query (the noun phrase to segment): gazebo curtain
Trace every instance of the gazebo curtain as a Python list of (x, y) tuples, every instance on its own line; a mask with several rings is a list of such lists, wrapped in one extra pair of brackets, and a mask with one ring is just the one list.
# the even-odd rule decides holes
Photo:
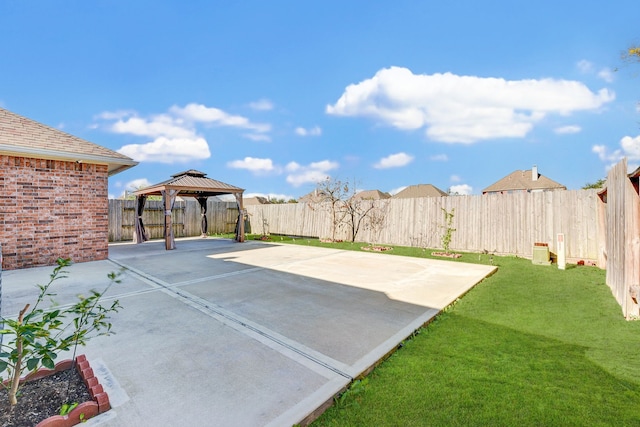
[(242, 193), (234, 193), (237, 203), (239, 211), (237, 225), (235, 232), (236, 234), (235, 240), (238, 242), (245, 242), (245, 229), (244, 225), (245, 219), (245, 215), (246, 213), (243, 206), (243, 202)]
[(207, 215), (207, 204), (208, 198), (206, 197), (200, 197), (196, 199), (199, 203), (201, 208), (201, 233), (202, 237), (206, 237), (207, 236), (208, 228), (208, 223), (206, 213)]
[(176, 197), (179, 191), (172, 189), (161, 190), (165, 209), (164, 222), (165, 249), (170, 250), (175, 249), (175, 241), (174, 236), (171, 216)]
[(133, 239), (134, 243), (140, 243), (144, 242), (148, 240), (148, 235), (145, 229), (142, 218), (143, 213), (147, 197), (146, 195), (140, 195), (136, 197), (136, 218), (134, 230)]

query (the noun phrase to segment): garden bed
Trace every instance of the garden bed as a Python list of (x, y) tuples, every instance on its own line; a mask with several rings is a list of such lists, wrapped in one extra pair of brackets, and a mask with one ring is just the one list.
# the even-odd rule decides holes
[[(84, 356), (79, 356), (76, 360), (75, 367), (72, 360), (66, 360), (58, 363), (53, 370), (42, 369), (34, 374), (23, 378), (17, 405), (11, 409), (8, 399), (6, 388), (0, 389), (0, 427), (65, 427), (75, 425), (96, 415), (110, 409), (108, 396), (98, 381)], [(64, 416), (59, 415), (62, 405), (78, 403), (77, 407)]]
[(431, 255), (434, 256), (444, 257), (451, 258), (458, 258), (463, 257), (461, 256), (463, 255), (454, 253), (448, 252), (432, 252)]
[(383, 252), (393, 250), (393, 247), (385, 246), (365, 246), (361, 247), (362, 250), (367, 251)]

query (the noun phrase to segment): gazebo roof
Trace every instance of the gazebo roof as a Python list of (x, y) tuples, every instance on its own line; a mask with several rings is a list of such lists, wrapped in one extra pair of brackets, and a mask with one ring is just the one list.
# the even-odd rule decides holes
[(134, 195), (161, 195), (162, 190), (170, 189), (179, 191), (180, 196), (205, 197), (227, 194), (242, 194), (244, 189), (216, 180), (206, 177), (206, 173), (191, 169), (171, 176), (171, 179), (150, 186), (133, 192)]

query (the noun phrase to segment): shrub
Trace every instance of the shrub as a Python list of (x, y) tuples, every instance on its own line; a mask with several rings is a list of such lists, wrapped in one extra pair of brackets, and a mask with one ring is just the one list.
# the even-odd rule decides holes
[(20, 311), (17, 319), (1, 318), (5, 325), (0, 331), (3, 338), (0, 345), (0, 383), (8, 389), (9, 403), (13, 406), (17, 404), (17, 397), (22, 374), (36, 371), (42, 366), (53, 370), (58, 353), (72, 349), (74, 353), (78, 345), (84, 346), (88, 340), (97, 336), (111, 334), (110, 314), (122, 307), (117, 300), (106, 306), (101, 305), (101, 299), (113, 283), (119, 283), (118, 274), (112, 272), (108, 275), (110, 282), (102, 292), (92, 291), (89, 297), (78, 296), (77, 302), (65, 308), (57, 305), (44, 309), (39, 306), (45, 298), (55, 296), (50, 291), (51, 285), (57, 280), (67, 277), (64, 268), (71, 265), (71, 260), (59, 258), (47, 284), (38, 286), (40, 290), (38, 297), (32, 308), (29, 303)]

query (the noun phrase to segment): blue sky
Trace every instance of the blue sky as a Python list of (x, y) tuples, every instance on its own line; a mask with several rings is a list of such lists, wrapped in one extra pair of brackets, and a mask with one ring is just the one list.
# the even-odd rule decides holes
[(509, 173), (537, 165), (540, 173), (574, 190), (605, 176), (608, 167), (626, 156), (631, 168), (640, 165), (640, 63), (628, 64), (620, 60), (622, 51), (640, 42), (637, 20), (640, 4), (635, 0), (577, 3), (562, 0), (529, 2), (485, 1), (251, 1), (237, 2), (205, 1), (4, 1), (0, 3), (0, 107), (128, 155), (141, 164), (109, 179), (109, 194), (118, 197), (125, 189), (158, 182), (186, 169), (197, 169), (214, 178), (246, 189), (245, 195), (297, 198), (313, 190), (316, 181), (327, 176), (357, 183), (358, 188), (396, 192), (407, 185), (428, 183), (463, 194), (476, 194)]

